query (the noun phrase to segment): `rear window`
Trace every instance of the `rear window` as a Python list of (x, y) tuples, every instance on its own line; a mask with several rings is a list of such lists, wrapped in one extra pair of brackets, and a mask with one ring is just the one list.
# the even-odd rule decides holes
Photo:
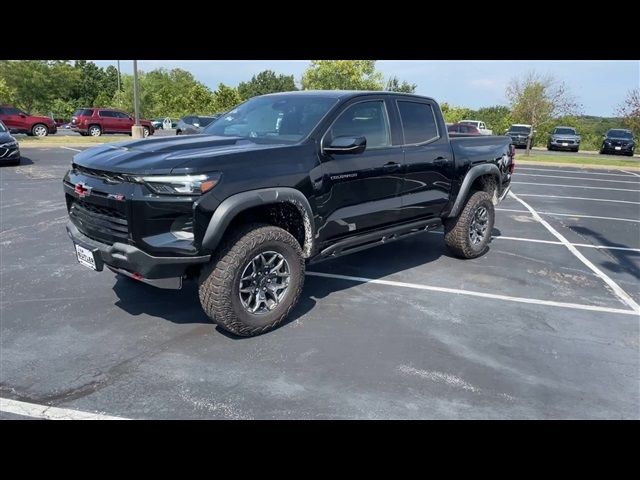
[(92, 116), (93, 114), (93, 110), (91, 109), (77, 109), (72, 115), (77, 117), (80, 116)]
[(404, 133), (404, 144), (414, 144), (423, 143), (438, 138), (438, 133), (434, 113), (432, 108), (429, 104), (405, 101), (398, 101), (402, 125)]

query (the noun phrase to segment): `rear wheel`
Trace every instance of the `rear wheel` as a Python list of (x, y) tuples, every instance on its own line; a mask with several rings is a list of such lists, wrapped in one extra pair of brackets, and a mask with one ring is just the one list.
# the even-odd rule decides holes
[(475, 258), (486, 252), (494, 225), (495, 213), (491, 195), (483, 191), (476, 191), (471, 195), (459, 216), (445, 221), (445, 243), (453, 254), (461, 258)]
[(49, 131), (47, 126), (43, 124), (36, 124), (32, 127), (31, 131), (32, 135), (39, 137), (44, 137), (48, 135)]
[(143, 127), (143, 135), (145, 138), (149, 136), (150, 134), (150, 130), (147, 126)]
[(289, 232), (271, 225), (252, 224), (242, 228), (226, 241), (208, 267), (202, 271), (199, 283), (199, 294), (202, 307), (209, 317), (225, 330), (240, 336), (254, 336), (276, 328), (287, 316), (297, 303), (304, 284), (305, 263), (299, 243)]
[(102, 133), (101, 127), (98, 125), (91, 125), (88, 130), (88, 134), (91, 136), (97, 137), (101, 135)]

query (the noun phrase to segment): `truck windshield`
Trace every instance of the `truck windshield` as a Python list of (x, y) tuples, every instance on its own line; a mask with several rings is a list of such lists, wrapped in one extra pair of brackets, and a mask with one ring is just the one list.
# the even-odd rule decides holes
[(610, 130), (607, 135), (607, 136), (611, 137), (620, 138), (630, 139), (633, 137), (632, 136), (631, 132), (623, 130)]
[(554, 134), (561, 135), (576, 135), (576, 133), (575, 129), (571, 128), (557, 128), (554, 130)]
[(306, 137), (333, 105), (337, 104), (337, 99), (319, 96), (303, 95), (274, 95), (272, 96), (254, 97), (218, 118), (203, 130), (203, 134), (250, 138), (255, 142), (278, 143), (295, 143)]
[(520, 126), (511, 126), (509, 130), (510, 133), (530, 133), (530, 127)]

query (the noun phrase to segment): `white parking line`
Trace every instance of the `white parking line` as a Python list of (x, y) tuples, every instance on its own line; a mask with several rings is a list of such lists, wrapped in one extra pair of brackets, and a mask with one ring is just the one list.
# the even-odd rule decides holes
[(544, 183), (524, 182), (520, 182), (518, 181), (516, 182), (513, 181), (510, 183), (515, 184), (532, 185), (560, 187), (571, 188), (594, 189), (599, 190), (622, 191), (632, 192), (636, 192), (640, 193), (640, 189), (627, 189), (604, 187), (583, 186), (577, 185), (551, 184)]
[(618, 170), (621, 171), (625, 173), (627, 173), (634, 176), (640, 177), (640, 174), (636, 173), (623, 170)]
[(554, 175), (533, 174), (527, 173), (519, 173), (519, 176), (525, 176), (546, 177), (553, 178), (570, 179), (581, 180), (594, 181), (605, 182), (622, 183), (626, 183), (631, 184), (640, 185), (640, 181), (632, 181), (601, 179), (595, 179), (583, 177), (558, 176)]
[(636, 314), (640, 314), (640, 305), (609, 277), (590, 261), (580, 252), (562, 235), (547, 222), (529, 205), (512, 192), (509, 192), (509, 196), (517, 201), (530, 211), (534, 218), (540, 223), (553, 235), (561, 242), (586, 266), (591, 270), (607, 284), (621, 301), (633, 309)]
[(60, 148), (73, 151), (78, 152), (82, 152), (82, 150), (72, 148), (63, 146), (60, 146)]
[(71, 409), (47, 406), (4, 398), (0, 398), (0, 412), (35, 418), (54, 420), (129, 420), (126, 418), (107, 415), (100, 413), (95, 413)]
[(306, 275), (311, 276), (330, 278), (352, 281), (363, 283), (370, 283), (398, 287), (439, 292), (508, 301), (520, 303), (532, 304), (591, 311), (610, 313), (616, 313), (630, 315), (636, 315), (637, 313), (631, 310), (611, 308), (607, 307), (542, 300), (524, 297), (518, 297), (480, 292), (460, 289), (441, 287), (419, 284), (361, 277), (343, 275), (320, 272), (306, 272)]
[[(553, 212), (536, 212), (542, 215), (559, 216), (579, 218), (584, 218), (601, 219), (608, 220), (623, 221), (635, 223), (640, 223), (640, 220), (623, 218), (613, 217), (596, 216), (577, 214), (551, 213)], [(531, 213), (527, 210), (521, 210), (500, 208), (496, 208), (495, 211), (500, 211), (522, 213)]]
[(640, 205), (640, 202), (628, 201), (607, 199), (595, 198), (583, 197), (561, 196), (552, 195), (532, 194), (526, 194), (518, 193), (518, 196), (523, 197), (537, 197), (548, 198), (569, 199), (589, 201), (607, 202), (620, 203)]
[[(524, 242), (548, 244), (564, 246), (563, 242), (557, 241), (545, 240), (526, 238), (506, 236), (491, 236), (491, 240), (507, 240)], [(607, 250), (615, 250), (635, 252), (640, 253), (640, 248), (620, 247), (614, 246), (598, 245), (588, 244), (572, 243), (570, 244), (576, 247), (580, 247)], [(443, 235), (444, 231), (432, 230), (427, 232), (433, 234), (438, 234)]]
[(622, 170), (616, 170), (627, 173), (625, 174), (605, 173), (584, 171), (576, 170), (567, 170), (540, 168), (532, 168), (520, 166), (516, 168), (519, 173), (521, 170), (536, 171), (550, 172), (571, 173), (593, 175), (614, 176), (627, 177), (631, 175), (636, 175), (636, 174)]

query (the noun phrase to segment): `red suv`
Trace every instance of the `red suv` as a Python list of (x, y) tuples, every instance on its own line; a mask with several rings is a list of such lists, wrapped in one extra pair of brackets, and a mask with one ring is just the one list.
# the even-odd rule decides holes
[(25, 133), (31, 135), (43, 137), (57, 132), (57, 126), (53, 119), (47, 117), (30, 115), (17, 108), (10, 106), (0, 106), (0, 119), (10, 131), (12, 133)]
[[(99, 136), (103, 134), (120, 133), (131, 133), (132, 126), (134, 125), (134, 119), (129, 115), (119, 110), (103, 108), (80, 108), (75, 111), (72, 117), (70, 125), (71, 130), (79, 133), (84, 136), (88, 135), (95, 136)], [(140, 120), (140, 124), (143, 128), (145, 138), (146, 137), (153, 134), (155, 130), (150, 121), (146, 120)]]

